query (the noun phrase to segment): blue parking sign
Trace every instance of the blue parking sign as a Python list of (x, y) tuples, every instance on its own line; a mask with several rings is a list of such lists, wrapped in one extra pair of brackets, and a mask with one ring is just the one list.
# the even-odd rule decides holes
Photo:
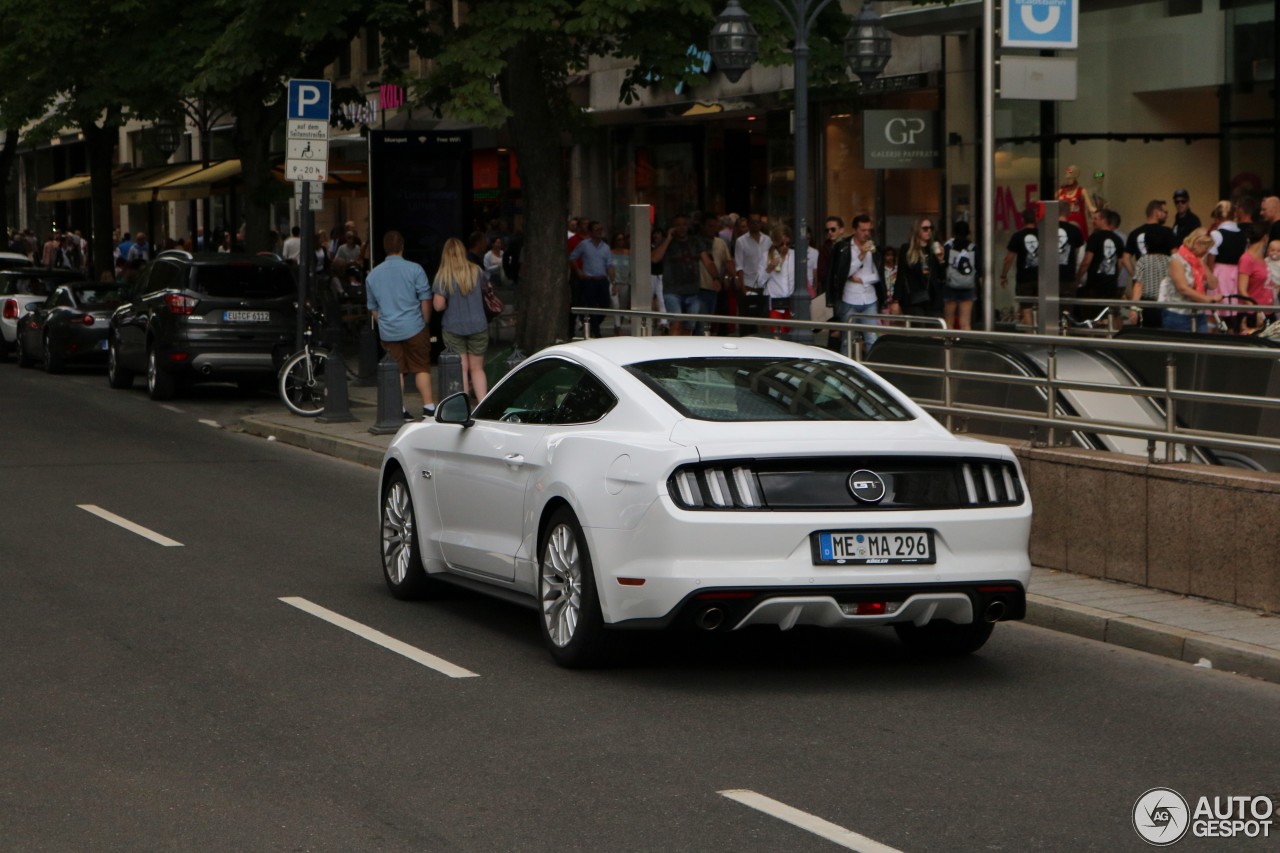
[(331, 85), (330, 81), (320, 80), (290, 79), (288, 83), (288, 118), (318, 120), (327, 122), (330, 117)]
[(1002, 46), (1048, 49), (1074, 49), (1078, 47), (1079, 0), (1006, 0), (1003, 4), (1002, 25)]

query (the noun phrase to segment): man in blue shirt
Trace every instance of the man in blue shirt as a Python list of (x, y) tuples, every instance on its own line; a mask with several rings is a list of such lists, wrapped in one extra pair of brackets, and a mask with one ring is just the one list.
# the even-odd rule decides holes
[[(609, 308), (611, 292), (615, 285), (614, 278), (615, 272), (611, 248), (603, 241), (604, 225), (597, 221), (591, 221), (589, 229), (590, 237), (577, 243), (569, 257), (570, 274), (581, 280), (583, 303), (589, 307)], [(604, 315), (590, 315), (590, 336), (599, 337)], [(576, 262), (581, 258), (581, 269)]]
[(386, 232), (383, 241), (387, 258), (369, 273), (366, 280), (367, 306), (377, 326), (383, 346), (399, 366), (402, 375), (413, 374), (415, 383), (423, 402), (423, 417), (435, 415), (430, 370), (430, 342), (427, 324), (430, 316), (432, 293), (426, 273), (420, 265), (403, 258), (404, 240), (399, 231)]

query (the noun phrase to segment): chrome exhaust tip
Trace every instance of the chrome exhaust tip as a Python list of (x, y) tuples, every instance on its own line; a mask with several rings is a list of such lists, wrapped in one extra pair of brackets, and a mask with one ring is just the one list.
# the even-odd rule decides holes
[(985, 609), (984, 614), (985, 621), (989, 623), (994, 623), (1003, 618), (1007, 611), (1007, 606), (1003, 600), (998, 599), (990, 602)]
[(700, 629), (706, 631), (714, 631), (723, 624), (725, 616), (723, 609), (713, 606), (705, 609), (700, 612), (695, 619), (695, 625)]

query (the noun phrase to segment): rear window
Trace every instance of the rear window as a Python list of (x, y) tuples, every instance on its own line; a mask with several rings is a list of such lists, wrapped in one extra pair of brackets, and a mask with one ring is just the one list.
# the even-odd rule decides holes
[(83, 310), (102, 310), (113, 309), (126, 301), (122, 288), (115, 286), (105, 286), (103, 287), (79, 289), (76, 292), (76, 298), (79, 305)]
[(276, 298), (296, 293), (296, 285), (290, 270), (283, 266), (265, 266), (253, 264), (227, 264), (229, 265), (195, 266), (195, 290), (211, 297), (237, 298), (241, 297), (260, 298)]
[(850, 366), (825, 360), (786, 358), (691, 358), (642, 362), (627, 368), (685, 417), (714, 421), (901, 421), (913, 418), (883, 386)]
[(43, 279), (35, 277), (14, 276), (5, 278), (3, 286), (3, 292), (8, 295), (19, 294), (30, 294), (48, 297), (59, 284), (64, 283), (66, 279)]

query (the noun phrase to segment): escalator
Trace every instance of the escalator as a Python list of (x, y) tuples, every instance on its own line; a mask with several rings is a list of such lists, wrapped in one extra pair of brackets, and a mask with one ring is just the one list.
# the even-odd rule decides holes
[[(1061, 380), (1128, 387), (1140, 386), (1163, 387), (1166, 354), (1159, 352), (1104, 351), (1063, 347), (1056, 350), (1057, 375)], [(1280, 362), (1220, 355), (1178, 355), (1178, 388), (1273, 396), (1280, 390)], [(944, 345), (939, 339), (882, 335), (870, 354), (866, 364), (915, 399), (943, 400), (942, 377), (913, 375), (894, 370), (894, 365), (943, 369)], [(1049, 349), (1045, 345), (964, 340), (952, 343), (952, 368), (957, 370), (1042, 378), (1048, 374)], [(1163, 431), (1166, 418), (1161, 400), (1140, 396), (1059, 389), (1058, 414), (1110, 422)], [(1265, 411), (1255, 407), (1181, 403), (1177, 413), (1178, 426), (1254, 435), (1280, 435), (1280, 411)], [(986, 379), (963, 378), (952, 383), (955, 403), (997, 407), (1039, 416), (1046, 414), (1047, 398), (1043, 388)], [(1254, 450), (1248, 454), (1192, 447), (1188, 458), (1186, 445), (1176, 445), (1176, 460), (1280, 472), (1280, 453)], [(1105, 450), (1146, 457), (1148, 441), (1064, 427), (1056, 431), (1055, 445)], [(965, 416), (966, 431), (1021, 440), (1047, 438), (1048, 430), (977, 414)], [(1156, 458), (1164, 458), (1164, 442), (1156, 442)], [(1206, 343), (1203, 335), (1195, 337), (1195, 343)]]

